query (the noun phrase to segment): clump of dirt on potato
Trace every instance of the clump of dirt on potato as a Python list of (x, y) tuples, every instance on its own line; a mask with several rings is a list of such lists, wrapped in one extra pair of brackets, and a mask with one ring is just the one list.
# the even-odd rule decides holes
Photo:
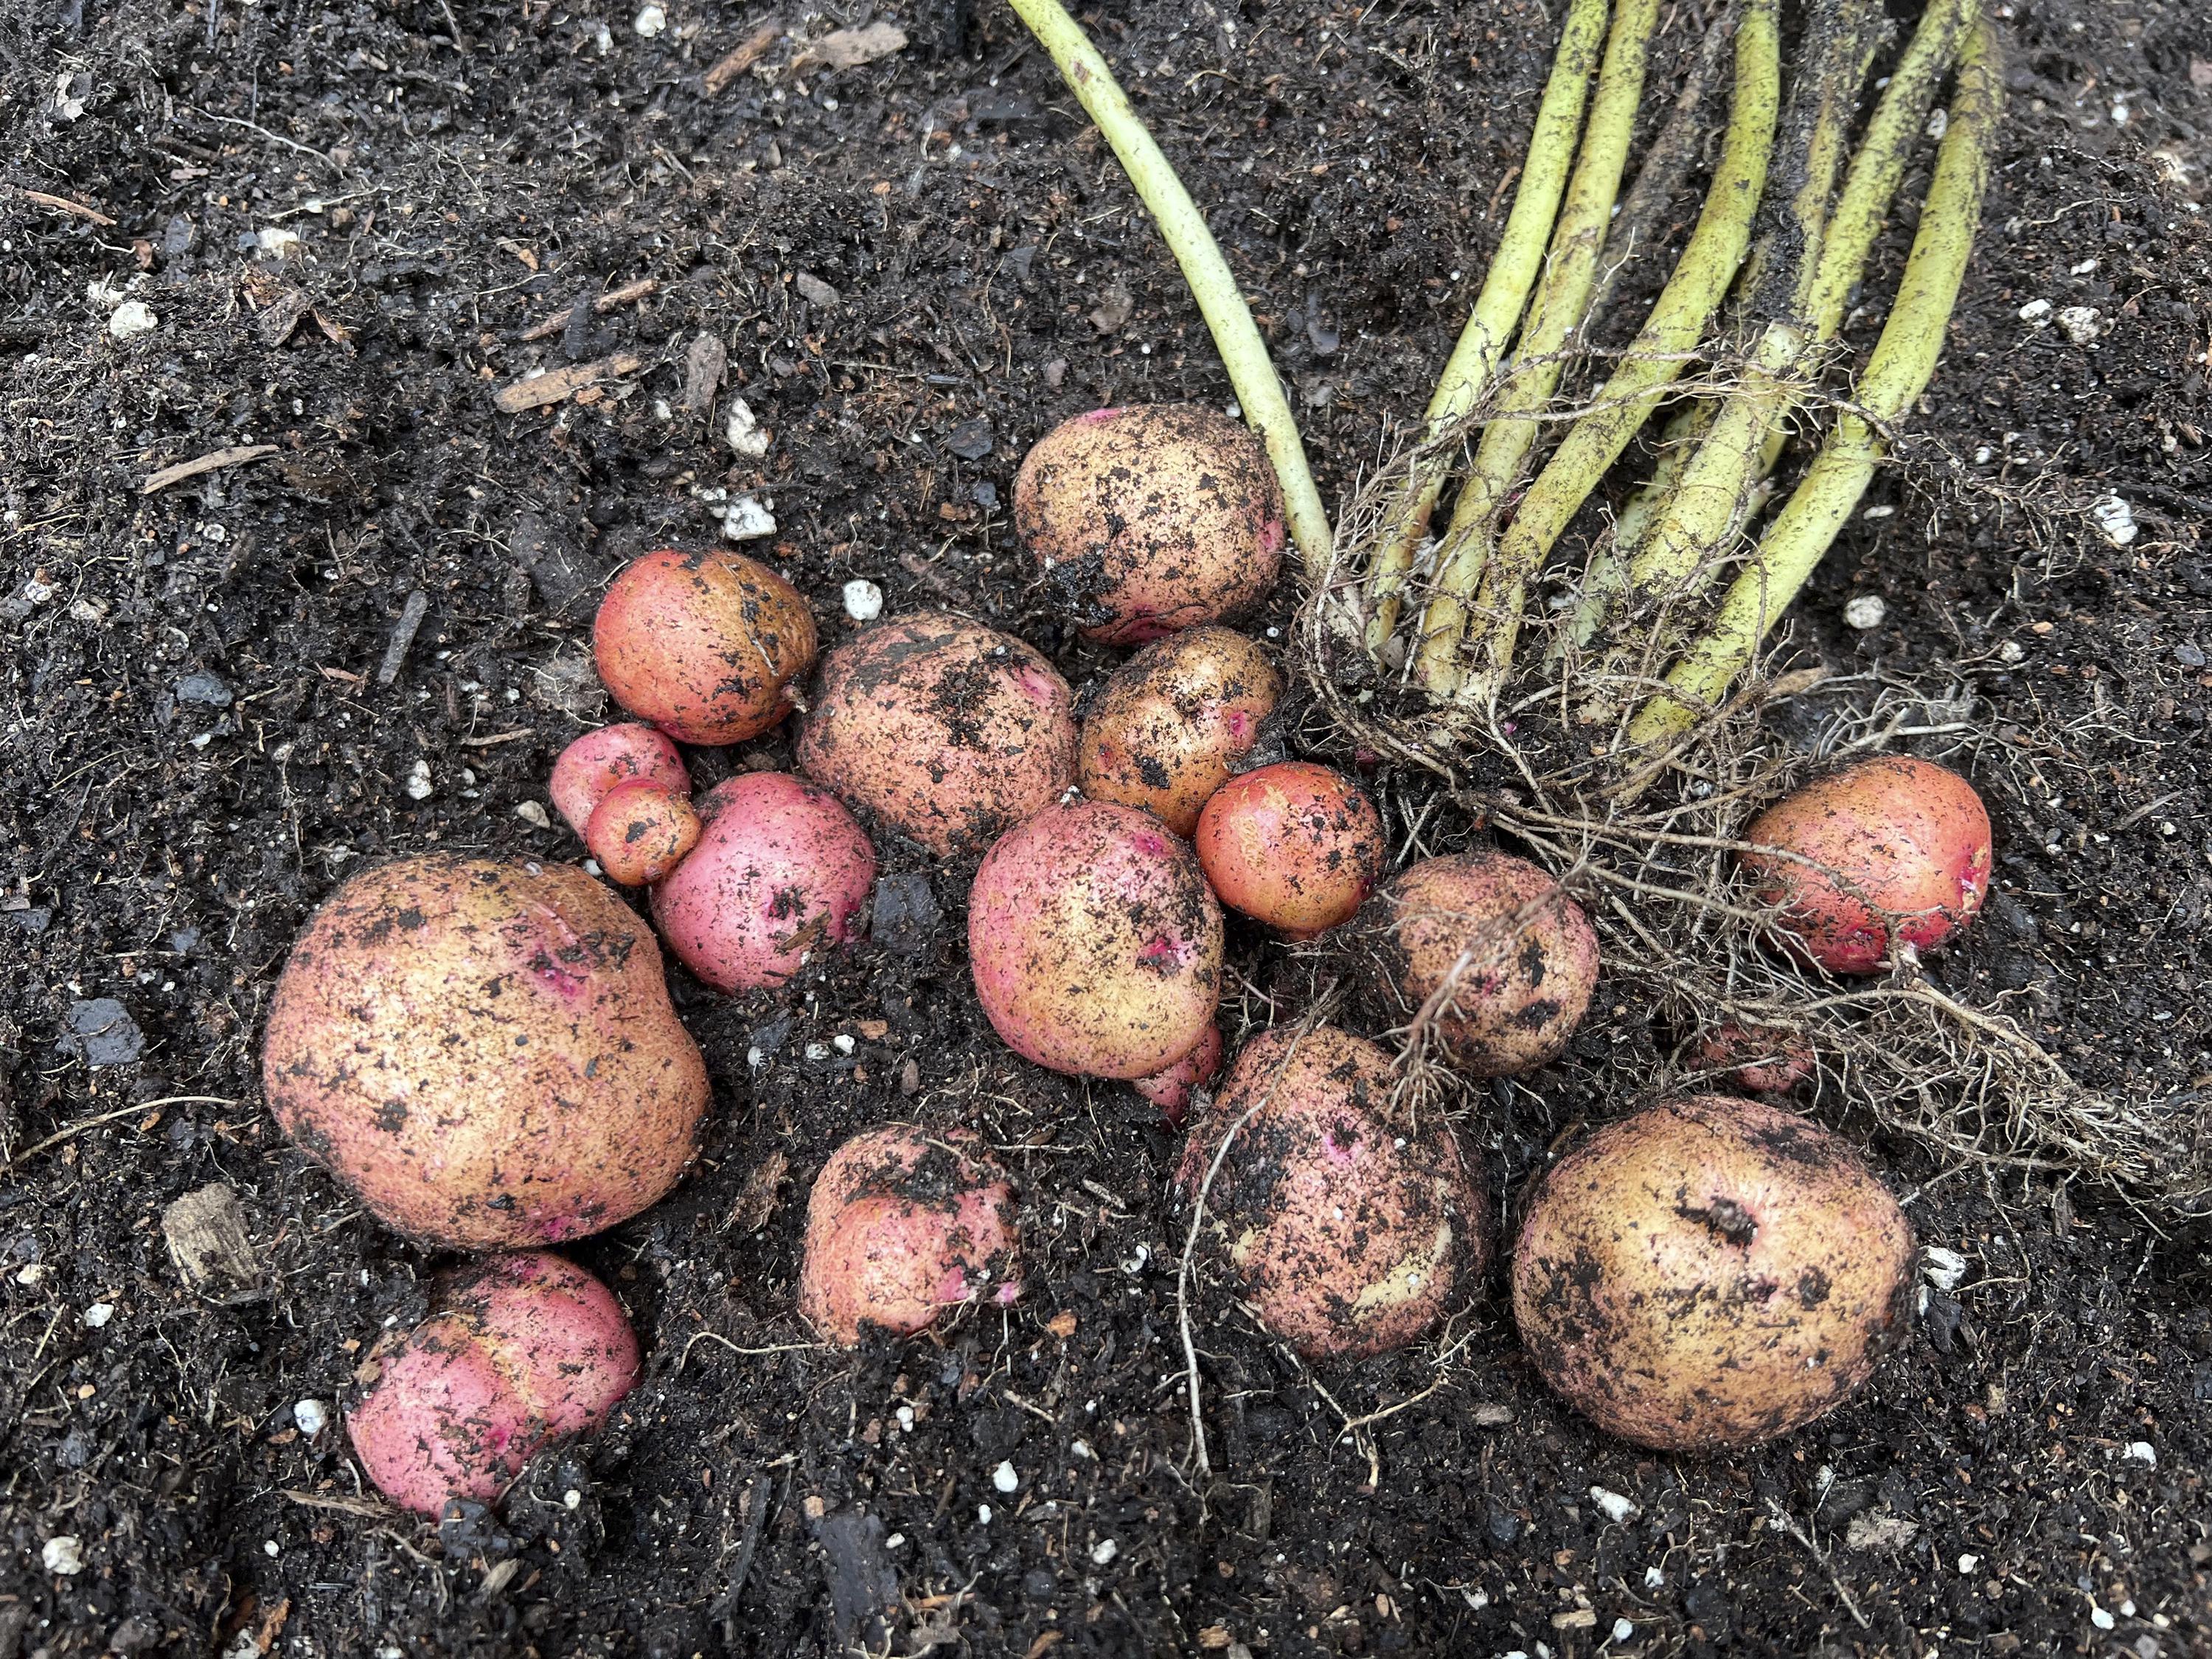
[(1364, 789), (1328, 767), (1304, 762), (1283, 762), (1245, 772), (1228, 781), (1205, 803), (1193, 842), (1207, 879), (1223, 902), (1294, 939), (1308, 939), (1355, 916), (1381, 874), (1388, 852), (1381, 817)]
[(1255, 748), (1283, 691), (1282, 676), (1256, 642), (1226, 628), (1201, 625), (1146, 646), (1109, 677), (1085, 714), (1080, 733), (1079, 781), (1085, 796), (1150, 810), (1180, 836), (1191, 837), (1206, 800), (1227, 782), (1241, 761)]
[(634, 561), (617, 574), (598, 610), (592, 631), (599, 676), (619, 705), (682, 742), (717, 746), (743, 742), (778, 724), (793, 708), (786, 690), (813, 664), (817, 649), (816, 626), (805, 600), (784, 577), (757, 561), (724, 549), (697, 551), (654, 550)]

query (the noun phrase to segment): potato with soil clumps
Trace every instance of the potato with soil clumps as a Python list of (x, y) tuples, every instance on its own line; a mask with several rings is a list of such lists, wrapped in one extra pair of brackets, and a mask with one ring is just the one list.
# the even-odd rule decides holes
[(1597, 1130), (1547, 1176), (1523, 1224), (1513, 1266), (1513, 1303), (1523, 1343), (1547, 1383), (1605, 1431), (1640, 1444), (1669, 1451), (1753, 1443), (1791, 1431), (1832, 1409), (1861, 1387), (1906, 1328), (1915, 1248), (1911, 1229), (1898, 1203), (1849, 1145), (1802, 1117), (1765, 1103), (1706, 1094), (1662, 1104)]
[(1237, 763), (1255, 747), (1282, 693), (1282, 678), (1256, 642), (1226, 628), (1203, 625), (1146, 646), (1111, 676), (1083, 720), (1079, 756), (1079, 781), (1086, 797), (1150, 810), (1180, 836), (1192, 836), (1206, 800), (1229, 781)]
[(590, 732), (567, 745), (555, 763), (548, 791), (554, 805), (580, 838), (586, 837), (591, 817), (610, 792), (624, 783), (641, 780), (688, 799), (691, 790), (688, 771), (676, 744), (656, 728), (639, 722), (619, 722)]
[(945, 1310), (988, 1297), (1001, 1305), (1012, 1302), (1019, 1290), (1013, 1194), (1006, 1172), (983, 1155), (980, 1137), (959, 1128), (936, 1134), (911, 1125), (887, 1124), (866, 1132), (842, 1145), (825, 1164), (810, 1196), (799, 1292), (799, 1310), (811, 1326), (831, 1342), (854, 1346), (869, 1326), (906, 1336), (933, 1324)]
[(1589, 1003), (1599, 967), (1597, 938), (1585, 914), (1547, 872), (1527, 861), (1488, 848), (1421, 860), (1402, 872), (1375, 895), (1353, 930), (1368, 994), (1387, 1018), (1429, 1031), (1455, 1066), (1477, 1077), (1516, 1075), (1548, 1063), (1563, 1051)]
[(1983, 802), (1966, 780), (1946, 768), (1910, 757), (1885, 757), (1857, 763), (1800, 788), (1753, 819), (1744, 834), (1759, 850), (1743, 853), (1741, 862), (1764, 901), (1784, 908), (1780, 935), (1790, 951), (1835, 974), (1876, 973), (1899, 947), (1931, 952), (1973, 920), (1986, 896), (1992, 869), (1992, 831)]
[(1180, 1060), (1203, 1040), (1220, 996), (1224, 946), (1223, 915), (1188, 848), (1146, 812), (1107, 803), (1082, 801), (1042, 811), (1005, 835), (983, 860), (970, 890), (969, 939), (972, 975), (981, 1005), (1001, 1038), (1023, 1056), (1056, 1071), (1121, 1079), (1149, 1078)]
[(592, 634), (598, 673), (619, 705), (684, 743), (720, 746), (744, 741), (778, 724), (793, 706), (787, 689), (812, 665), (817, 647), (815, 624), (804, 599), (784, 577), (757, 561), (721, 549), (700, 551), (654, 550), (632, 562), (618, 574), (598, 610)]
[(432, 854), (397, 860), (358, 873), (323, 902), (295, 945), (272, 995), (263, 1058), (264, 1091), (280, 1126), (388, 1225), (422, 1244), (476, 1249), (547, 1243), (589, 1235), (637, 1214), (672, 1188), (690, 1159), (710, 1096), (703, 1058), (672, 1011), (652, 932), (604, 886), (575, 866)]
[(1285, 762), (1258, 768), (1230, 780), (1205, 804), (1193, 842), (1208, 881), (1223, 902), (1298, 941), (1310, 939), (1355, 916), (1381, 873), (1388, 851), (1380, 815), (1364, 790), (1332, 769), (1310, 763)]
[(1244, 1297), (1268, 1328), (1310, 1360), (1368, 1356), (1414, 1343), (1479, 1283), (1488, 1258), (1487, 1206), (1449, 1127), (1431, 1119), (1416, 1134), (1396, 1123), (1390, 1109), (1394, 1082), (1391, 1057), (1378, 1046), (1330, 1025), (1304, 1030), (1277, 1028), (1259, 1035), (1241, 1051), (1208, 1115), (1192, 1125), (1177, 1177), (1187, 1199), (1204, 1192), (1206, 1217), (1222, 1232)]
[(892, 619), (839, 646), (824, 659), (798, 739), (798, 769), (808, 777), (942, 857), (974, 855), (1019, 821), (1055, 802), (1073, 781), (1076, 728), (1069, 686), (1039, 653), (1018, 640), (949, 612), (920, 612)]
[(1248, 428), (1211, 410), (1188, 404), (1103, 409), (1075, 417), (1054, 428), (1030, 451), (1017, 476), (1014, 495), (1015, 526), (1069, 614), (1090, 638), (1107, 644), (1137, 644), (1206, 623), (1232, 621), (1264, 600), (1277, 579), (1286, 529), (1282, 495), (1263, 443)]
[(617, 785), (604, 797), (586, 823), (586, 845), (609, 878), (622, 885), (637, 886), (659, 882), (672, 872), (697, 844), (702, 830), (700, 817), (688, 795), (676, 793), (651, 781), (638, 777)]
[(408, 1509), (435, 1516), (450, 1498), (495, 1500), (532, 1457), (551, 1443), (598, 1429), (637, 1381), (640, 1352), (631, 1325), (611, 1291), (591, 1274), (556, 1255), (527, 1252), (494, 1256), (438, 1283), (432, 1316), (409, 1332), (387, 1334), (372, 1351), (368, 1366), (375, 1373), (347, 1416), (349, 1437), (370, 1480), (385, 1495)]

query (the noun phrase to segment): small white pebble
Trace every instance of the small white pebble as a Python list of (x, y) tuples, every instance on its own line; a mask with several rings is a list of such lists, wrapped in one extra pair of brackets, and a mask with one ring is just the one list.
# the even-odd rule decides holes
[(2083, 306), (2070, 306), (2057, 311), (2057, 319), (2073, 343), (2082, 346), (2091, 343), (2105, 331), (2098, 308)]
[(411, 767), (403, 784), (404, 792), (410, 799), (420, 802), (428, 799), (434, 793), (431, 770), (427, 759), (417, 759)]
[(2131, 1599), (2126, 1599), (2121, 1603), (2118, 1611), (2121, 1616), (2131, 1618), (2136, 1615), (2136, 1605)]
[(2108, 495), (2092, 505), (2090, 515), (2100, 532), (2109, 544), (2116, 547), (2125, 547), (2132, 543), (2138, 532), (2130, 504), (2118, 495)]
[(113, 1304), (104, 1301), (89, 1304), (83, 1311), (82, 1317), (85, 1326), (95, 1329), (104, 1328), (112, 1317), (115, 1311)]
[(551, 829), (551, 821), (550, 816), (543, 806), (535, 801), (526, 800), (517, 805), (515, 815), (537, 829)]
[(81, 1539), (75, 1535), (61, 1534), (45, 1540), (41, 1553), (43, 1565), (48, 1571), (64, 1576), (73, 1575), (82, 1571), (85, 1564)]
[(903, 1533), (892, 1533), (884, 1540), (884, 1545), (887, 1549), (896, 1549), (904, 1545), (907, 1540)]
[(744, 496), (729, 504), (720, 515), (725, 538), (734, 542), (764, 538), (775, 533), (778, 521), (762, 502), (751, 496)]
[(1095, 1453), (1088, 1443), (1081, 1439), (1078, 1439), (1072, 1442), (1069, 1449), (1072, 1455), (1083, 1459), (1089, 1460), (1095, 1458)]
[(988, 1504), (978, 1504), (977, 1516), (979, 1524), (989, 1525), (993, 1519), (992, 1507)]
[(2009, 665), (2016, 665), (2024, 659), (2026, 653), (2025, 647), (2017, 641), (2008, 639), (2000, 643), (1997, 651), (1999, 661)]
[(1948, 131), (1948, 112), (1939, 106), (1932, 112), (1927, 123), (1926, 131), (1929, 139), (1939, 141), (1942, 139)]
[(1012, 1494), (1019, 1489), (1019, 1478), (1018, 1473), (1010, 1461), (1002, 1461), (994, 1470), (992, 1479), (995, 1489), (1003, 1494)]
[(641, 38), (653, 39), (663, 33), (666, 27), (667, 19), (665, 9), (659, 4), (647, 4), (637, 13), (633, 26), (635, 32)]
[(757, 417), (745, 400), (741, 398), (732, 398), (726, 416), (725, 437), (731, 447), (738, 453), (757, 459), (765, 455), (772, 441), (771, 434), (759, 425)]
[(34, 1288), (52, 1275), (52, 1269), (47, 1265), (40, 1262), (32, 1262), (21, 1268), (15, 1276), (16, 1284), (26, 1288)]
[(1662, 1568), (1655, 1565), (1646, 1569), (1644, 1582), (1646, 1588), (1654, 1589), (1663, 1587), (1666, 1581), (1664, 1571)]
[(1100, 1540), (1093, 1546), (1090, 1553), (1091, 1561), (1097, 1565), (1103, 1566), (1112, 1562), (1117, 1557), (1119, 1548), (1117, 1541), (1109, 1537)]
[(2129, 1459), (2155, 1466), (2157, 1460), (2156, 1451), (2150, 1443), (2144, 1441), (2136, 1441), (2127, 1445), (2125, 1455)]
[(1887, 617), (1886, 601), (1878, 595), (1858, 595), (1848, 601), (1844, 609), (1843, 617), (1847, 626), (1860, 631), (1870, 630), (1881, 626)]
[(1988, 444), (1977, 447), (1973, 455), (1974, 465), (1988, 465), (1994, 457), (1994, 450)]
[(277, 1540), (272, 1539), (264, 1540), (264, 1553), (272, 1558), (278, 1557), (281, 1553), (281, 1547)]
[(2100, 1631), (2112, 1631), (2115, 1626), (2116, 1621), (2112, 1613), (2103, 1607), (2092, 1605), (2090, 1619), (2093, 1625)]
[(902, 1431), (910, 1432), (916, 1420), (914, 1410), (910, 1406), (902, 1405), (896, 1408), (896, 1418)]
[(564, 1492), (562, 1500), (565, 1508), (572, 1511), (579, 1510), (582, 1502), (582, 1494), (578, 1489), (570, 1488)]
[(842, 591), (843, 606), (848, 616), (854, 621), (864, 623), (873, 620), (881, 614), (884, 604), (884, 593), (876, 584), (866, 579), (855, 579), (844, 584)]
[(856, 1039), (849, 1034), (839, 1033), (832, 1037), (832, 1045), (841, 1054), (851, 1055), (856, 1049)]
[(2085, 259), (2070, 267), (2070, 275), (2081, 276), (2094, 273), (2099, 267), (2099, 260), (2093, 257)]
[(1960, 1554), (1957, 1562), (1957, 1570), (1962, 1576), (1971, 1574), (1979, 1566), (1981, 1559), (1978, 1555), (1969, 1553)]
[(1956, 1289), (1964, 1278), (1969, 1265), (1966, 1258), (1959, 1253), (1945, 1247), (1932, 1245), (1923, 1249), (1922, 1273), (1936, 1289), (1948, 1292)]
[(1616, 1643), (1626, 1643), (1632, 1638), (1635, 1627), (1631, 1620), (1624, 1617), (1616, 1620), (1612, 1628), (1612, 1640)]
[(328, 1408), (324, 1401), (313, 1398), (306, 1398), (296, 1402), (293, 1409), (294, 1420), (300, 1432), (312, 1438), (320, 1434), (328, 1424)]
[(1887, 519), (1894, 515), (1895, 508), (1893, 505), (1879, 504), (1866, 507), (1861, 516), (1866, 520), (1877, 520)]
[(1632, 1498), (1603, 1487), (1593, 1486), (1589, 1490), (1589, 1496), (1608, 1519), (1616, 1524), (1624, 1522), (1638, 1511), (1638, 1507)]
[(2039, 298), (2027, 302), (2018, 308), (2017, 316), (2021, 320), (2040, 325), (2048, 319), (2053, 309), (2051, 301)]
[(107, 328), (112, 337), (118, 340), (130, 339), (151, 331), (158, 326), (158, 318), (152, 309), (142, 301), (130, 300), (118, 306), (108, 319)]

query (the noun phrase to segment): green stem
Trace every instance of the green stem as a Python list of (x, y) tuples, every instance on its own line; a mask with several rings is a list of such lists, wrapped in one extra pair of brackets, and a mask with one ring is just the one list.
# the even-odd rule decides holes
[(1083, 106), (1109, 143), (1176, 258), (1211, 332), (1247, 421), (1262, 437), (1283, 491), (1290, 532), (1310, 580), (1324, 580), (1332, 555), (1332, 532), (1287, 399), (1248, 306), (1206, 222), (1096, 48), (1058, 0), (1009, 0), (1014, 9), (1048, 53)]

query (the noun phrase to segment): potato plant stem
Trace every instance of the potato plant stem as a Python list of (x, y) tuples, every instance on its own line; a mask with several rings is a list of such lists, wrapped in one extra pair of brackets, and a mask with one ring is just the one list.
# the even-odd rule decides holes
[(1293, 415), (1252, 314), (1204, 218), (1115, 79), (1103, 57), (1058, 0), (1010, 0), (1014, 10), (1045, 48), (1083, 106), (1108, 141), (1180, 266), (1218, 350), (1247, 421), (1261, 436), (1284, 493), (1290, 533), (1310, 580), (1323, 580), (1332, 553), (1332, 535), (1326, 510), (1312, 476)]
[[(1571, 167), (1606, 21), (1607, 0), (1572, 0), (1537, 113), (1511, 210), (1478, 297), (1427, 407), (1421, 437), (1423, 446), (1434, 445), (1469, 412), (1493, 372), (1538, 277)], [(1393, 500), (1379, 536), (1369, 579), (1367, 648), (1377, 659), (1397, 625), (1405, 586), (1446, 475), (1448, 455), (1433, 448), (1416, 454), (1404, 487)]]
[(1768, 529), (1753, 561), (1729, 588), (1711, 627), (1667, 674), (1668, 691), (1655, 697), (1631, 721), (1627, 736), (1638, 747), (1676, 738), (1718, 701), (1746, 668), (1776, 618), (1795, 598), (1858, 502), (1887, 447), (1882, 428), (1907, 413), (1932, 378), (1973, 240), (1987, 176), (1989, 142), (2002, 107), (2001, 52), (1994, 32), (1977, 6), (1968, 26), (1948, 126), (1899, 289), (1856, 392), (1856, 405), (1845, 410), (1806, 476)]

